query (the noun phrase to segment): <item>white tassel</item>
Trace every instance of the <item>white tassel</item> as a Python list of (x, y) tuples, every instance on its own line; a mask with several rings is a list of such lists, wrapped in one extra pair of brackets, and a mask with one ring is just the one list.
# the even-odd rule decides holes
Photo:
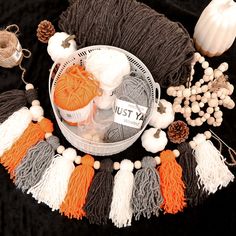
[(67, 192), (70, 177), (72, 173), (75, 168), (73, 161), (75, 160), (76, 154), (75, 149), (69, 148), (63, 152), (63, 156), (57, 154), (49, 167), (45, 172), (41, 180), (34, 186), (29, 189), (27, 193), (32, 193), (32, 196), (40, 203), (42, 202), (48, 205), (54, 211), (59, 209), (61, 204), (65, 197)]
[(234, 175), (230, 172), (228, 168), (225, 164), (225, 159), (212, 143), (210, 140), (206, 140), (205, 134), (199, 134), (192, 139), (195, 141), (196, 145), (194, 152), (194, 155), (196, 159), (197, 165), (196, 169), (196, 173), (199, 177), (200, 183), (203, 185), (205, 190), (209, 193), (215, 193), (219, 189), (227, 186), (230, 182), (234, 180)]
[(15, 112), (6, 120), (0, 125), (0, 156), (2, 156), (3, 155), (5, 151), (9, 150), (15, 142), (23, 133), (30, 123), (32, 119), (32, 117), (31, 113), (28, 108), (24, 107), (19, 110)]
[(134, 177), (132, 172), (134, 167), (133, 163), (129, 160), (123, 160), (120, 165), (120, 169), (115, 176), (114, 180), (114, 184), (112, 200), (110, 213), (109, 215), (109, 219), (111, 219), (115, 226), (119, 227), (119, 228), (131, 225), (131, 221), (133, 212), (131, 205), (131, 200), (134, 181)]

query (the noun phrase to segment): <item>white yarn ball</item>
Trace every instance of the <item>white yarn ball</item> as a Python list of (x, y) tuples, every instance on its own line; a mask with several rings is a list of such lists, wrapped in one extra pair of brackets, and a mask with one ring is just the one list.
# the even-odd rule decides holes
[(175, 117), (175, 113), (174, 111), (171, 103), (164, 99), (161, 99), (160, 102), (165, 108), (165, 113), (163, 113), (161, 114), (158, 110), (158, 104), (156, 103), (150, 119), (149, 124), (150, 125), (156, 128), (160, 129), (164, 129), (168, 127), (170, 123), (172, 123), (173, 122)]
[(44, 115), (44, 111), (42, 107), (40, 106), (31, 106), (30, 109), (30, 111), (32, 115), (32, 120), (34, 121), (38, 121), (38, 119)]
[(62, 154), (63, 156), (64, 157), (72, 161), (74, 161), (76, 159), (77, 155), (76, 150), (72, 148), (68, 148), (64, 150)]
[(130, 64), (125, 54), (113, 49), (100, 49), (102, 50), (97, 50), (93, 51), (88, 55), (86, 60), (85, 62), (85, 66), (86, 70), (93, 74), (95, 77), (100, 83), (100, 87), (104, 90), (113, 90), (119, 86), (122, 82), (124, 76), (130, 73)]
[(133, 162), (127, 159), (125, 159), (121, 161), (120, 166), (120, 170), (126, 170), (132, 172), (134, 167), (134, 166)]

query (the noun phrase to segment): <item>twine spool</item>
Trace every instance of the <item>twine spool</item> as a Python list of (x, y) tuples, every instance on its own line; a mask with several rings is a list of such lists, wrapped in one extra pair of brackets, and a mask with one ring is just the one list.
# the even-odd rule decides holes
[(28, 58), (32, 55), (30, 51), (26, 49), (22, 49), (22, 47), (17, 37), (17, 33), (19, 33), (19, 28), (17, 25), (13, 24), (14, 25), (10, 25), (4, 30), (0, 31), (0, 66), (6, 68), (11, 68), (19, 65), (20, 69), (23, 71), (22, 74), (22, 79), (24, 83), (26, 83), (23, 78), (26, 71), (21, 65), (23, 58)]

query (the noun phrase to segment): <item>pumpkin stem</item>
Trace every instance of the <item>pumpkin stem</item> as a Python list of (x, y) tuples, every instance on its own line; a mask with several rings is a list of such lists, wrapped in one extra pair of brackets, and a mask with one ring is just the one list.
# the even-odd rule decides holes
[(166, 113), (166, 108), (160, 101), (159, 103), (159, 107), (158, 105), (157, 111), (161, 114)]
[(70, 45), (69, 41), (76, 38), (76, 36), (75, 35), (71, 35), (69, 36), (64, 40), (62, 42), (61, 46), (65, 48), (69, 48), (70, 46)]
[(154, 135), (155, 138), (159, 138), (160, 136), (161, 129), (157, 129), (156, 133)]

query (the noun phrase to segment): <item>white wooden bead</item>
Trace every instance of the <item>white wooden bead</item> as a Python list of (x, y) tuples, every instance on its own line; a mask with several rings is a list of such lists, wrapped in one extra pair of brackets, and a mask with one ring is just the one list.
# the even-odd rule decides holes
[(226, 96), (224, 95), (226, 94), (222, 94), (220, 97), (221, 100), (224, 100)]
[(215, 107), (214, 110), (216, 111), (220, 111), (220, 108), (219, 107)]
[(209, 76), (213, 74), (213, 69), (210, 67), (208, 67), (208, 68), (204, 70), (204, 74)]
[(221, 72), (224, 72), (228, 70), (228, 63), (224, 62), (219, 66), (222, 66), (224, 69), (225, 70)]
[(200, 86), (199, 88), (197, 88), (196, 92), (197, 90), (197, 94), (203, 93), (202, 92), (202, 90)]
[(235, 106), (235, 104), (233, 100), (229, 100), (231, 101), (227, 104), (227, 108), (229, 109), (233, 109)]
[(208, 99), (204, 96), (201, 98), (201, 102), (203, 103), (207, 103)]
[(182, 91), (186, 88), (185, 87), (184, 85), (180, 85), (179, 88), (180, 91)]
[(196, 100), (199, 100), (197, 101), (201, 100), (201, 95), (198, 94), (196, 97)]
[(223, 74), (221, 70), (217, 69), (215, 71), (214, 69), (214, 74), (215, 78), (218, 78)]
[(57, 153), (60, 154), (62, 154), (65, 149), (65, 147), (61, 145), (57, 148)]
[(190, 141), (189, 143), (191, 148), (194, 149), (195, 149), (196, 145), (195, 141)]
[(68, 148), (64, 150), (62, 154), (63, 156), (64, 157), (70, 160), (74, 161), (77, 156), (76, 150), (73, 148)]
[(34, 88), (33, 84), (29, 83), (27, 85), (26, 83), (25, 89), (27, 90), (34, 89)]
[(100, 162), (99, 161), (95, 161), (94, 164), (94, 169), (98, 170), (100, 167)]
[(119, 170), (120, 168), (120, 163), (118, 162), (114, 162), (114, 165), (113, 163), (114, 170)]
[(222, 102), (224, 101), (220, 100), (218, 101), (219, 105), (222, 105), (224, 103)]
[(194, 127), (195, 125), (196, 127), (196, 123), (195, 120), (191, 120), (190, 123), (190, 125)]
[(196, 52), (194, 54), (193, 61), (197, 62), (197, 60), (198, 62), (201, 57), (200, 53)]
[(194, 68), (192, 68), (190, 74), (192, 77), (195, 73), (195, 72)]
[(185, 97), (189, 97), (191, 94), (191, 92), (189, 88), (185, 88), (183, 91), (183, 96)]
[(193, 94), (190, 98), (191, 103), (192, 102), (195, 102), (196, 100), (196, 96), (194, 95)]
[(217, 107), (218, 105), (218, 99), (215, 99), (213, 98), (208, 101), (208, 105), (211, 107)]
[(134, 165), (135, 169), (140, 169), (141, 167), (141, 161), (137, 160), (138, 161), (135, 161)]
[(221, 118), (223, 116), (223, 112), (221, 111), (216, 111), (214, 112), (214, 116), (217, 120), (217, 118)]
[(210, 76), (206, 75), (204, 75), (203, 78), (204, 82), (208, 82), (210, 80)]
[(200, 87), (201, 85), (201, 83), (199, 81), (195, 83), (196, 88), (197, 87)]
[(179, 150), (175, 149), (174, 148), (173, 152), (175, 156), (175, 157), (179, 157), (180, 153)]
[(210, 117), (207, 119), (207, 123), (210, 125), (214, 125), (213, 124), (215, 121), (216, 120), (212, 117)]
[(210, 115), (209, 113), (205, 113), (204, 116), (205, 119), (207, 119), (211, 116)]
[(161, 162), (161, 160), (159, 156), (155, 156), (155, 159), (158, 166)]
[(203, 115), (203, 117), (201, 117), (201, 121), (204, 122), (206, 121), (206, 119)]
[(204, 95), (204, 97), (209, 98), (211, 98), (211, 96), (210, 92), (205, 92)]
[(43, 116), (44, 115), (44, 111), (42, 107), (40, 106), (31, 106), (30, 109), (30, 111), (32, 115), (32, 120), (34, 121), (38, 121), (38, 118)]
[(217, 95), (219, 98), (222, 94), (222, 91), (220, 90), (218, 92), (217, 90)]
[(192, 104), (192, 108), (191, 108), (193, 113), (198, 113), (200, 110), (200, 108), (197, 102), (193, 102)]
[(186, 107), (185, 110), (186, 115), (187, 114), (191, 114), (191, 108), (190, 107)]
[(170, 96), (174, 96), (172, 95), (175, 89), (173, 88), (175, 87), (170, 86), (172, 87), (167, 88), (167, 94)]
[(234, 86), (231, 84), (229, 84), (228, 87), (229, 87), (230, 95), (232, 94), (234, 90)]
[(204, 115), (204, 111), (200, 111), (198, 114), (200, 115), (198, 116), (203, 116)]
[(33, 100), (32, 102), (32, 106), (40, 106), (40, 101), (38, 100)]
[(232, 99), (228, 96), (226, 96), (223, 101), (224, 104), (228, 104), (231, 100)]
[(221, 118), (217, 118), (216, 121), (216, 123), (221, 124), (223, 120), (222, 116)]
[(204, 84), (204, 79), (200, 79), (199, 82), (202, 84)]
[(201, 56), (198, 61), (200, 62), (198, 63), (203, 63), (205, 60), (206, 59), (202, 56)]
[(210, 139), (211, 137), (211, 132), (209, 131), (205, 131), (204, 134), (206, 138), (206, 139)]
[(207, 111), (208, 114), (212, 114), (214, 111), (215, 110), (211, 107), (208, 107), (206, 111)]
[(204, 107), (204, 103), (202, 102), (200, 102), (199, 105), (200, 108), (203, 108)]
[(213, 92), (211, 95), (211, 97), (215, 99), (216, 97), (217, 99), (217, 93)]
[(173, 108), (173, 110), (176, 112), (180, 112), (181, 110), (181, 106), (179, 105), (175, 105), (174, 103)]
[(205, 62), (202, 62), (202, 68), (205, 69), (209, 67), (209, 63), (207, 61), (203, 61)]
[(208, 86), (207, 85), (203, 85), (201, 88), (201, 92), (203, 92), (204, 93), (208, 91)]
[(81, 156), (76, 156), (75, 161), (74, 161), (77, 165), (81, 164)]
[(52, 136), (52, 133), (46, 133), (45, 135), (45, 139), (46, 139)]

